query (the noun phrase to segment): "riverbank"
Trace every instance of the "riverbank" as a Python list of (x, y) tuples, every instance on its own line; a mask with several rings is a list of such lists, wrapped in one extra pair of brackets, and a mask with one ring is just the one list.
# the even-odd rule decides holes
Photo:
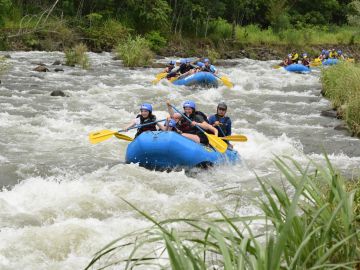
[(352, 133), (353, 136), (360, 136), (360, 66), (348, 63), (342, 63), (322, 70), (321, 80), (323, 87), (322, 94), (332, 102), (333, 107), (337, 112), (337, 117), (343, 119), (347, 124)]

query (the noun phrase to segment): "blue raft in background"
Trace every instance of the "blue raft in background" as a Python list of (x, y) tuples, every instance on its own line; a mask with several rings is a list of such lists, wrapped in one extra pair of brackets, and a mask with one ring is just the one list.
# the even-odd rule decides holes
[(162, 170), (178, 168), (182, 168), (205, 167), (210, 165), (225, 164), (234, 164), (240, 161), (240, 157), (237, 151), (228, 149), (223, 155), (212, 148), (195, 142), (173, 131), (148, 131), (141, 134), (133, 141), (128, 145), (126, 153), (126, 163), (138, 163), (140, 166), (152, 169)]
[(321, 63), (324, 65), (333, 65), (338, 64), (339, 60), (339, 59), (334, 58), (330, 58), (325, 60)]
[(305, 66), (301, 64), (293, 64), (289, 65), (283, 68), (286, 70), (290, 72), (307, 73), (311, 72), (311, 69), (310, 68)]
[(184, 78), (178, 79), (172, 82), (175, 86), (176, 85), (192, 86), (196, 85), (208, 87), (218, 87), (218, 80), (216, 76), (209, 72), (197, 72)]

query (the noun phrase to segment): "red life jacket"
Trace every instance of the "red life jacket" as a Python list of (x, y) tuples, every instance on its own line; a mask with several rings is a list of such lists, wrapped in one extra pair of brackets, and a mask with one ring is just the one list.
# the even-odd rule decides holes
[[(190, 122), (191, 121), (189, 121), (183, 117), (179, 120), (178, 125), (178, 129), (183, 133), (196, 134), (196, 135), (200, 133), (202, 134), (202, 133), (196, 126), (192, 126)], [(187, 117), (192, 121), (194, 121), (196, 115), (202, 116), (204, 119), (204, 121), (208, 122), (206, 115), (202, 112), (201, 111), (197, 111), (194, 113)]]

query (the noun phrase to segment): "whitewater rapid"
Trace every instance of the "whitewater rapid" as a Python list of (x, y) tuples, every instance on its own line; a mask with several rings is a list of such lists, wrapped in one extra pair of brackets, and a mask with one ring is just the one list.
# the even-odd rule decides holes
[[(133, 69), (124, 68), (110, 53), (90, 54), (91, 70), (62, 66), (63, 72), (53, 72), (57, 66), (50, 66), (56, 60), (64, 61), (63, 52), (10, 52), (9, 71), (1, 77), (0, 92), (0, 191), (0, 269), (82, 269), (89, 263), (93, 254), (112, 240), (129, 232), (149, 226), (149, 222), (140, 216), (123, 201), (128, 201), (158, 219), (174, 217), (198, 217), (219, 207), (231, 211), (235, 208), (233, 199), (225, 190), (235, 190), (242, 197), (236, 212), (241, 215), (256, 214), (258, 210), (252, 204), (253, 194), (258, 191), (255, 173), (262, 177), (279, 178), (279, 173), (272, 162), (275, 156), (289, 156), (304, 165), (308, 162), (306, 155), (318, 162), (325, 162), (322, 153), (325, 149), (334, 165), (349, 176), (360, 174), (360, 140), (350, 137), (346, 132), (333, 129), (342, 121), (319, 116), (321, 111), (330, 108), (330, 103), (320, 95), (319, 70), (306, 75), (298, 74), (270, 68), (278, 61), (230, 60), (234, 65), (219, 68), (236, 86), (230, 90), (223, 86), (206, 90), (194, 90), (182, 87), (175, 87), (165, 82), (152, 86), (151, 81), (161, 69), (145, 68)], [(183, 100), (193, 99), (201, 111), (209, 114), (215, 112), (217, 103), (224, 101), (229, 105), (228, 113), (233, 122), (233, 133), (247, 135), (248, 143), (233, 143), (244, 161), (236, 166), (226, 166), (190, 174), (183, 171), (170, 173), (150, 171), (133, 164), (124, 164), (124, 157), (128, 142), (114, 138), (92, 146), (88, 140), (88, 133), (95, 130), (122, 128), (138, 114), (139, 105), (144, 102), (151, 102), (159, 119), (167, 116), (165, 101), (169, 100), (180, 108)], [(41, 73), (31, 70), (39, 63), (47, 64), (51, 72)], [(52, 90), (63, 90), (70, 97), (53, 97), (49, 95)], [(126, 135), (135, 135), (133, 130)]]

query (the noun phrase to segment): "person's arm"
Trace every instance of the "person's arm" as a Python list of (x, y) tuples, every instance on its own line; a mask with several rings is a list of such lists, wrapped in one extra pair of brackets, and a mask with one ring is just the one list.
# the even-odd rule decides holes
[(197, 122), (199, 123), (195, 123), (202, 128), (202, 129), (210, 131), (216, 135), (217, 137), (218, 135), (218, 130), (214, 127), (209, 124), (205, 121), (204, 121), (201, 123)]
[(170, 101), (167, 101), (166, 103), (168, 110), (169, 113), (171, 118), (173, 117), (174, 113), (174, 111), (172, 107), (171, 108), (171, 104)]
[(134, 127), (137, 123), (137, 119), (133, 119), (135, 120), (132, 120), (130, 124), (125, 127), (124, 129), (127, 130), (132, 127)]

